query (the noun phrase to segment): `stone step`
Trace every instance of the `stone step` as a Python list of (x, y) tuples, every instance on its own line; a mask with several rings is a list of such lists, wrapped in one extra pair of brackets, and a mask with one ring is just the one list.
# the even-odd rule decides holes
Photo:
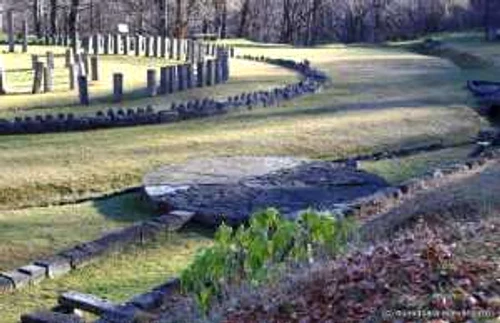
[(70, 309), (77, 309), (94, 314), (100, 316), (106, 313), (114, 312), (118, 306), (113, 303), (95, 296), (72, 291), (61, 294), (57, 302), (63, 307)]

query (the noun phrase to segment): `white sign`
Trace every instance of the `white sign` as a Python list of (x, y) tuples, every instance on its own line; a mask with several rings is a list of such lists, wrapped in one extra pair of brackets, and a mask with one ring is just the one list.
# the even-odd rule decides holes
[(118, 24), (118, 32), (121, 33), (125, 34), (129, 33), (129, 28), (128, 24)]

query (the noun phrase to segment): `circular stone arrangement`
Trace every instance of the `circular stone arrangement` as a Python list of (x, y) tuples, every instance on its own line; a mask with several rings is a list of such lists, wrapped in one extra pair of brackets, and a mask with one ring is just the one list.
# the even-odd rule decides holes
[(223, 158), (199, 159), (190, 161), (183, 165), (165, 166), (145, 176), (144, 187), (148, 196), (161, 207), (196, 212), (195, 220), (211, 226), (219, 225), (223, 221), (232, 225), (237, 225), (247, 220), (252, 213), (270, 207), (275, 207), (291, 218), (301, 211), (310, 208), (318, 210), (333, 210), (336, 204), (349, 202), (357, 198), (367, 196), (388, 185), (383, 179), (375, 175), (339, 163), (284, 157), (225, 157)]

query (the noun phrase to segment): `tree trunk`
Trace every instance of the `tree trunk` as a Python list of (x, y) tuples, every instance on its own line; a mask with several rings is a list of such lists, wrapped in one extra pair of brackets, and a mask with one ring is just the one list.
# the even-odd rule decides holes
[(77, 51), (78, 31), (79, 9), (80, 4), (80, 0), (71, 0), (71, 4), (69, 16), (69, 32), (71, 39), (72, 44), (75, 54)]
[(58, 0), (50, 0), (50, 33), (53, 37), (54, 36), (57, 34), (57, 12)]
[(250, 0), (245, 0), (242, 7), (241, 12), (241, 18), (238, 31), (238, 37), (245, 37), (247, 34), (247, 29), (248, 21), (250, 10)]
[(39, 38), (43, 37), (43, 16), (44, 0), (34, 0), (33, 3), (33, 11), (34, 27), (35, 33)]
[(159, 18), (159, 27), (158, 25), (159, 32), (162, 37), (167, 37), (168, 35), (168, 7), (167, 0), (159, 0), (158, 4)]

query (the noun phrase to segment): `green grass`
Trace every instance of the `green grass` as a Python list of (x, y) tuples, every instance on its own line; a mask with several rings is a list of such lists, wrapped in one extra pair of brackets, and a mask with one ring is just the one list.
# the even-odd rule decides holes
[(8, 323), (17, 322), (21, 313), (27, 313), (40, 309), (46, 309), (56, 304), (59, 293), (70, 290), (93, 294), (117, 302), (123, 302), (137, 294), (145, 292), (152, 288), (165, 282), (170, 278), (178, 275), (191, 261), (193, 256), (199, 248), (210, 245), (211, 241), (210, 236), (206, 233), (190, 229), (176, 234), (162, 236), (155, 242), (143, 247), (134, 247), (122, 253), (113, 255), (82, 269), (73, 272), (69, 275), (53, 280), (47, 280), (38, 285), (9, 294), (0, 295), (0, 323)]
[(104, 200), (98, 200), (77, 204), (6, 211), (0, 213), (0, 271), (5, 271), (26, 264), (32, 260), (53, 254), (58, 251), (76, 244), (100, 237), (104, 232), (129, 225), (136, 221), (149, 218), (156, 213), (144, 197), (137, 193), (132, 193)]
[[(231, 68), (233, 72), (229, 82), (213, 87), (175, 93), (167, 96), (147, 97), (145, 92), (147, 70), (153, 68), (157, 70), (157, 76), (159, 80), (159, 70), (161, 66), (170, 65), (176, 62), (158, 58), (152, 58), (128, 56), (100, 56), (100, 80), (90, 83), (89, 91), (91, 99), (91, 106), (81, 106), (78, 102), (78, 94), (76, 90), (71, 91), (68, 84), (69, 72), (65, 67), (65, 57), (59, 57), (55, 58), (54, 87), (54, 92), (34, 95), (30, 93), (33, 80), (32, 71), (15, 71), (21, 69), (31, 69), (31, 54), (43, 55), (49, 50), (57, 54), (63, 54), (65, 49), (61, 47), (29, 46), (29, 53), (5, 53), (1, 56), (6, 67), (6, 79), (8, 95), (2, 96), (0, 103), (0, 118), (12, 118), (18, 115), (33, 115), (50, 113), (54, 114), (59, 113), (88, 114), (111, 107), (121, 107), (125, 108), (150, 105), (165, 109), (173, 102), (206, 97), (220, 97), (238, 94), (244, 91), (264, 89), (281, 84), (285, 84), (298, 80), (298, 75), (288, 70), (256, 62), (237, 60), (231, 60)], [(124, 73), (124, 102), (119, 104), (112, 103), (112, 74), (118, 72)]]
[(463, 162), (474, 148), (471, 144), (463, 147), (446, 149), (441, 151), (431, 152), (405, 157), (378, 161), (366, 161), (361, 163), (361, 168), (369, 172), (377, 174), (385, 179), (392, 184), (398, 184), (406, 180), (424, 175), (431, 170), (448, 166), (458, 163)]

